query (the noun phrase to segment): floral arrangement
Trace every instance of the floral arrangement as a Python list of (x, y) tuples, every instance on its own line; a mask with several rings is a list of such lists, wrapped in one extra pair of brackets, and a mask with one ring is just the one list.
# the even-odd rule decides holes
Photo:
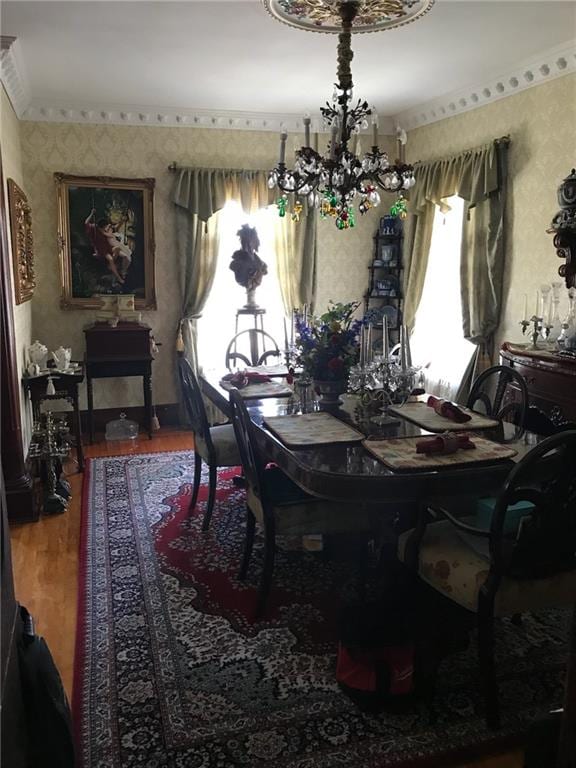
[(307, 322), (297, 318), (296, 325), (298, 334), (296, 340), (297, 356), (296, 361), (307, 375), (319, 381), (332, 381), (347, 379), (351, 367), (357, 363), (359, 351), (359, 332), (362, 324), (362, 320), (353, 320), (354, 313), (359, 306), (359, 302), (341, 303), (330, 302), (327, 311), (318, 317), (311, 317)]

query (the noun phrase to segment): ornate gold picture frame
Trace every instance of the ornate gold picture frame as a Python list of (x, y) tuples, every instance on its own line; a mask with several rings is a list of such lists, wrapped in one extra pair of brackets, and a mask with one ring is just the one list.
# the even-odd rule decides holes
[(32, 228), (31, 208), (24, 193), (12, 178), (8, 178), (7, 185), (10, 221), (11, 241), (15, 297), (15, 303), (19, 305), (31, 299), (33, 295), (35, 286), (34, 257), (34, 250)]
[(61, 306), (65, 309), (100, 309), (102, 295), (135, 294), (135, 310), (156, 310), (154, 262), (153, 196), (155, 180), (151, 178), (133, 179), (106, 177), (84, 177), (55, 173), (58, 202), (58, 238), (62, 289)]

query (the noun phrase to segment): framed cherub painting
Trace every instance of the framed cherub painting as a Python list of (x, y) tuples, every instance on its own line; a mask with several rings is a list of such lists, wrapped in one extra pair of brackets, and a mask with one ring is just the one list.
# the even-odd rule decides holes
[(83, 177), (55, 173), (58, 202), (58, 238), (62, 289), (61, 306), (66, 309), (96, 309), (100, 307), (102, 295), (135, 294), (135, 310), (156, 310), (154, 262), (153, 200), (154, 178), (130, 179), (106, 177)]

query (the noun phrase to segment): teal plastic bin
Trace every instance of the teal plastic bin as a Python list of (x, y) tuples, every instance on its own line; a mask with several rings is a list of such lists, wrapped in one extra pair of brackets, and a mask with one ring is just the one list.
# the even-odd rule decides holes
[[(508, 507), (504, 522), (503, 530), (505, 534), (513, 534), (517, 532), (522, 519), (531, 513), (534, 508), (533, 503), (526, 501), (521, 501)], [(491, 524), (492, 517), (496, 503), (496, 498), (490, 497), (487, 497), (478, 499), (476, 513), (476, 525), (478, 528), (489, 529)]]

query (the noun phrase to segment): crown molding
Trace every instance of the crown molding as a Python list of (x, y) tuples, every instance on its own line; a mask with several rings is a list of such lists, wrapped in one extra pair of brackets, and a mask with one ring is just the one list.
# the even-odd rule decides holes
[[(43, 122), (153, 126), (164, 127), (193, 127), (207, 129), (278, 132), (284, 129), (291, 133), (304, 133), (302, 115), (273, 113), (163, 108), (140, 105), (82, 104), (31, 100), (20, 50), (16, 38), (3, 38), (0, 56), (0, 74), (10, 100), (19, 119)], [(409, 130), (439, 121), (475, 109), (562, 76), (576, 72), (576, 41), (570, 41), (522, 62), (501, 76), (448, 94), (390, 117), (380, 117), (379, 131), (381, 135), (394, 135), (396, 126)], [(320, 116), (312, 118), (311, 132), (323, 132)]]
[(20, 120), (30, 100), (30, 93), (19, 42), (16, 37), (0, 36), (0, 79), (17, 116)]
[(572, 40), (568, 43), (557, 46), (520, 63), (510, 70), (500, 76), (466, 88), (446, 94), (439, 98), (402, 112), (395, 117), (395, 123), (408, 130), (427, 125), (478, 108), (565, 75), (576, 72), (576, 41)]
[[(174, 127), (193, 127), (197, 128), (280, 132), (283, 128), (292, 133), (304, 133), (303, 116), (285, 113), (242, 112), (238, 111), (194, 109), (167, 109), (138, 105), (123, 106), (100, 104), (81, 105), (69, 103), (49, 103), (33, 100), (23, 112), (22, 119), (34, 121), (57, 122)], [(382, 133), (394, 133), (394, 123), (393, 118), (380, 118), (380, 129)], [(312, 118), (311, 132), (323, 132), (321, 116)]]

